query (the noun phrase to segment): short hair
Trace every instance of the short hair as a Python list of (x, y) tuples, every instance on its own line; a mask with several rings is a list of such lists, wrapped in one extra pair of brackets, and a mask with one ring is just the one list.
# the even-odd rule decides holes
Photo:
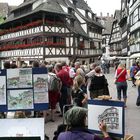
[(62, 68), (62, 64), (60, 63), (56, 63), (55, 66), (55, 68), (61, 70)]
[(75, 106), (73, 107), (67, 111), (64, 115), (67, 125), (73, 128), (76, 127), (85, 127), (85, 121), (87, 114), (87, 109), (82, 107)]
[(14, 63), (12, 63), (11, 66), (11, 68), (17, 68), (17, 65)]
[(11, 61), (5, 61), (4, 64), (4, 69), (9, 69), (11, 67), (10, 62)]
[(67, 65), (66, 61), (62, 61), (61, 64), (62, 66), (66, 66)]
[(96, 74), (97, 73), (101, 73), (101, 67), (99, 66), (98, 65), (95, 69)]
[(37, 61), (33, 61), (32, 66), (35, 67), (39, 67), (39, 62)]

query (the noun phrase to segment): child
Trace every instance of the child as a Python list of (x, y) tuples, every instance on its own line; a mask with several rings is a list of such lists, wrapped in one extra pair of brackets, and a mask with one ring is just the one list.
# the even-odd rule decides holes
[(86, 105), (87, 101), (87, 94), (83, 92), (83, 89), (82, 91), (81, 87), (84, 83), (84, 78), (82, 76), (78, 75), (74, 78), (74, 81), (72, 91), (72, 95), (73, 103), (77, 106), (84, 107)]

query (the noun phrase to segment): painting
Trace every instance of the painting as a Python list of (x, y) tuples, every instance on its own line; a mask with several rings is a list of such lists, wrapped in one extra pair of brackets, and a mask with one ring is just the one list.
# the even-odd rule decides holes
[(124, 137), (124, 102), (118, 101), (113, 101), (95, 100), (89, 100), (88, 103), (88, 127), (91, 131), (92, 130), (97, 133), (99, 132), (100, 133), (99, 127), (99, 123), (102, 122), (104, 122), (106, 124), (107, 128), (107, 132), (108, 132), (113, 136), (120, 137)]
[(48, 85), (47, 78), (48, 78), (47, 74), (35, 74), (33, 77), (34, 91), (34, 102), (37, 103), (48, 103)]
[(6, 77), (4, 76), (0, 76), (0, 81), (1, 79), (0, 84), (0, 105), (6, 105)]
[(31, 137), (30, 139), (32, 140), (32, 137), (39, 137), (37, 136), (41, 137), (41, 140), (42, 140), (46, 139), (44, 138), (45, 134), (44, 131), (45, 133), (44, 126), (44, 118), (27, 118), (21, 119), (17, 118), (19, 119), (0, 119), (0, 123), (2, 127), (0, 127), (0, 137), (10, 137), (6, 139), (9, 140), (10, 140), (14, 137)]
[(8, 89), (19, 88), (31, 88), (32, 86), (32, 69), (30, 68), (23, 68), (19, 69), (8, 69), (7, 72), (7, 87)]
[(7, 91), (8, 105), (8, 110), (20, 110), (24, 109), (22, 110), (28, 109), (32, 109), (34, 108), (33, 101), (33, 90), (31, 89), (24, 89), (20, 90), (9, 90)]

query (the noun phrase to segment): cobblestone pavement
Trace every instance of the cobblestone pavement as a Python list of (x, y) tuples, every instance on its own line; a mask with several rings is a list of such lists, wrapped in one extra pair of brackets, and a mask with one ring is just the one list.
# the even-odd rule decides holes
[[(127, 108), (125, 110), (125, 133), (128, 134), (133, 134), (134, 136), (134, 140), (140, 140), (140, 130), (139, 132), (140, 128), (140, 107), (137, 107), (135, 104), (138, 92), (137, 94), (137, 87), (132, 87), (132, 85), (131, 81), (128, 81), (128, 95)], [(63, 121), (63, 120), (60, 116), (59, 118), (57, 113), (55, 116), (56, 116), (56, 121), (54, 122), (47, 122), (45, 126), (45, 131), (46, 135), (50, 137), (50, 140), (52, 140), (54, 132), (57, 128), (58, 125), (64, 122)], [(106, 74), (106, 76), (108, 80), (109, 85), (109, 89), (110, 93), (114, 100), (115, 100), (117, 96), (116, 95), (116, 88), (114, 82), (113, 84), (114, 76), (114, 72), (112, 68), (111, 73), (112, 74)], [(48, 117), (49, 119), (49, 116)]]

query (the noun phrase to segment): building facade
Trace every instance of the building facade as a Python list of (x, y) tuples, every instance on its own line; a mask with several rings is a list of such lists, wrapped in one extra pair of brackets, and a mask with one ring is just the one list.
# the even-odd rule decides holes
[(121, 33), (121, 29), (119, 25), (120, 19), (120, 10), (116, 10), (114, 16), (114, 20), (112, 26), (110, 38), (109, 42), (110, 48), (110, 56), (121, 56), (122, 54), (122, 44), (121, 39), (122, 41)]
[(30, 62), (35, 59), (44, 60), (58, 60), (73, 61), (77, 59), (81, 59), (83, 58), (88, 60), (86, 61), (93, 61), (102, 55), (101, 43), (102, 39), (102, 31), (103, 27), (98, 21), (96, 15), (92, 11), (84, 0), (25, 0), (24, 2), (11, 12), (7, 19), (4, 23), (0, 25), (0, 59), (2, 60), (9, 59), (14, 61), (20, 57), (21, 60)]
[[(130, 57), (137, 56), (133, 58), (137, 58), (140, 57), (140, 54), (138, 54), (140, 51), (140, 0), (129, 0), (129, 17), (130, 29), (129, 40), (128, 44), (129, 42), (130, 52)], [(137, 54), (139, 55), (134, 55)]]

